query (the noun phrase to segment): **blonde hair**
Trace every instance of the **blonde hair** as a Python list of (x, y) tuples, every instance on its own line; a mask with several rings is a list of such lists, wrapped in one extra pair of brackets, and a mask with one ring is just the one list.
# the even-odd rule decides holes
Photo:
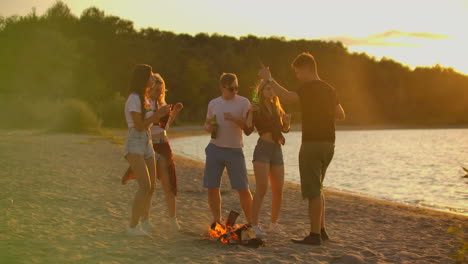
[(155, 86), (160, 85), (161, 85), (161, 94), (157, 100), (157, 102), (159, 106), (163, 106), (167, 104), (166, 101), (165, 96), (166, 98), (166, 87), (165, 82), (161, 75), (158, 73), (153, 73), (153, 77), (155, 78)]
[[(286, 113), (285, 112), (280, 102), (279, 97), (275, 95), (270, 101), (270, 102), (273, 107), (272, 106), (273, 115), (277, 118), (278, 118), (280, 124), (283, 125), (282, 119), (281, 116)], [(258, 92), (259, 100), (260, 111), (267, 111), (266, 105), (265, 104), (265, 100), (266, 102), (263, 92), (265, 87), (269, 85), (268, 81), (262, 80), (257, 84), (257, 88), (256, 88)]]

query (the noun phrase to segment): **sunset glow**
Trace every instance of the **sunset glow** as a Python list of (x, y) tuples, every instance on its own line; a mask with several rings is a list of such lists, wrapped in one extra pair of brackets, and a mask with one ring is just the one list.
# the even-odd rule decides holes
[[(91, 6), (95, 6), (111, 14), (133, 21), (136, 28), (151, 27), (178, 33), (196, 34), (202, 32), (210, 34), (215, 33), (239, 37), (250, 34), (262, 37), (275, 36), (283, 36), (287, 39), (317, 39), (341, 41), (352, 51), (363, 52), (378, 58), (389, 57), (412, 67), (419, 66), (430, 66), (437, 64), (452, 68), (468, 75), (468, 37), (465, 32), (468, 25), (468, 0), (453, 0), (443, 1), (423, 0), (406, 1), (402, 0), (388, 1), (359, 0), (355, 1), (309, 1), (301, 0), (281, 2), (240, 0), (235, 2), (227, 1), (203, 0), (194, 2), (189, 0), (169, 1), (140, 0), (131, 2), (123, 0), (66, 0), (65, 2), (78, 17), (83, 10)], [(42, 14), (56, 0), (25, 0), (20, 2), (16, 1), (1, 1), (0, 6), (0, 16), (26, 15), (35, 7), (38, 14)]]

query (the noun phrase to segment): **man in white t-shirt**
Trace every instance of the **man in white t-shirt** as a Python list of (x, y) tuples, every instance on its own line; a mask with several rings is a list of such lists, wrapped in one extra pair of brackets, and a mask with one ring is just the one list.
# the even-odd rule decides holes
[[(245, 159), (242, 148), (243, 146), (243, 131), (245, 127), (245, 121), (251, 104), (247, 98), (237, 95), (238, 89), (238, 84), (237, 75), (230, 73), (223, 73), (220, 78), (220, 86), (221, 96), (210, 101), (208, 107), (207, 116), (205, 124), (205, 130), (211, 134), (215, 130), (216, 137), (212, 138), (205, 150), (206, 154), (206, 160), (203, 186), (208, 189), (208, 201), (213, 217), (213, 228), (217, 223), (221, 223), (221, 200), (220, 187), (221, 177), (226, 167), (232, 188), (238, 191), (241, 206), (249, 223), (251, 219), (252, 196), (249, 189)], [(215, 116), (218, 124), (217, 128), (213, 126), (212, 121)]]

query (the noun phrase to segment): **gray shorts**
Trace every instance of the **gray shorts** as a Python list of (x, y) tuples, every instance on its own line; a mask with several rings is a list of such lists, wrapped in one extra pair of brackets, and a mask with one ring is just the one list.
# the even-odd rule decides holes
[(327, 169), (334, 155), (334, 143), (328, 142), (303, 142), (300, 149), (299, 158), (299, 165), (301, 184), (301, 189), (303, 198), (315, 198), (321, 195), (323, 187), (323, 183)]
[(226, 167), (232, 188), (236, 190), (247, 190), (249, 189), (245, 159), (242, 148), (227, 148), (219, 147), (212, 143), (211, 143), (205, 148), (206, 158), (203, 187), (208, 188), (220, 188), (221, 178)]
[(270, 164), (272, 166), (279, 166), (284, 165), (282, 150), (281, 145), (276, 143), (270, 142), (259, 138), (256, 146), (254, 152), (253, 158), (253, 162), (261, 162)]
[(144, 159), (147, 159), (155, 156), (155, 152), (154, 152), (152, 144), (151, 133), (149, 130), (145, 131), (139, 131), (135, 128), (130, 128), (126, 140), (124, 150), (124, 156), (127, 157), (127, 154), (132, 153), (139, 154), (143, 155)]

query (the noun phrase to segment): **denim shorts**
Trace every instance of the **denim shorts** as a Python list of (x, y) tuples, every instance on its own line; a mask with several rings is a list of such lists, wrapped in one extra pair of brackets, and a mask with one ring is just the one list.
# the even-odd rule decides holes
[(258, 162), (267, 163), (271, 165), (272, 166), (279, 166), (284, 165), (282, 150), (281, 145), (276, 143), (270, 142), (259, 138), (256, 146), (254, 152), (253, 158), (253, 162)]
[(236, 190), (247, 190), (249, 189), (245, 159), (242, 148), (229, 148), (219, 147), (212, 143), (211, 143), (205, 148), (206, 158), (203, 187), (208, 188), (220, 188), (221, 178), (226, 167), (232, 188)]
[(151, 132), (148, 130), (143, 131), (139, 131), (135, 128), (130, 128), (126, 140), (124, 150), (124, 156), (127, 157), (127, 154), (132, 153), (139, 154), (143, 155), (144, 159), (147, 159), (155, 156), (155, 153), (153, 149), (151, 136)]

